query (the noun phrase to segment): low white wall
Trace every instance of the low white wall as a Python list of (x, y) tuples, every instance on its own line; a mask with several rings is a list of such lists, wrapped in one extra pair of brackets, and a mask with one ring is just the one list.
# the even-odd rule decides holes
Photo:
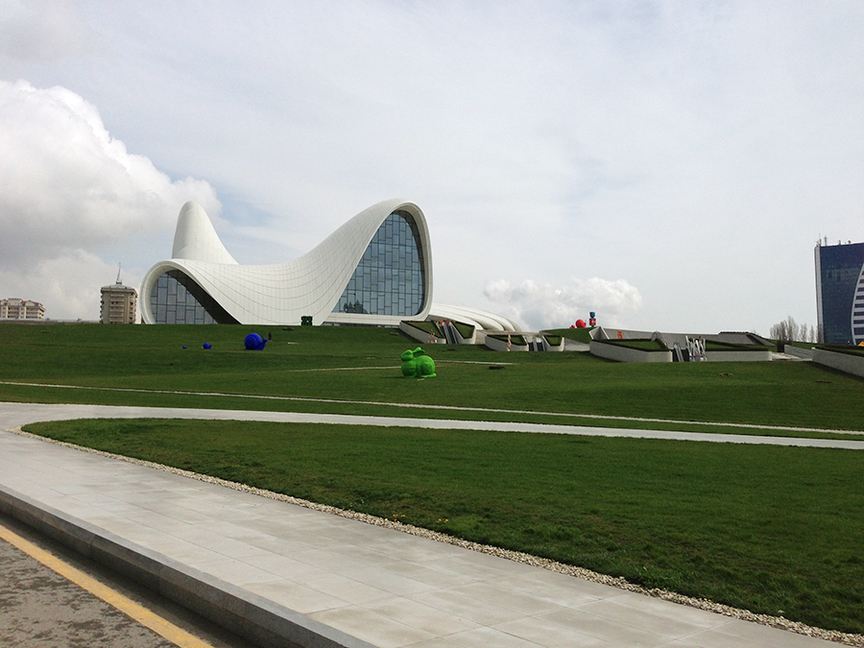
[(621, 362), (661, 362), (672, 362), (672, 352), (668, 350), (666, 351), (645, 351), (619, 345), (592, 341), (590, 344), (590, 353), (596, 356)]
[(430, 334), (404, 321), (401, 321), (399, 326), (400, 330), (415, 339), (424, 344), (428, 344), (433, 343), (438, 344), (442, 344), (446, 343), (446, 339), (432, 335), (432, 341), (430, 341)]
[(757, 361), (772, 361), (772, 356), (771, 351), (766, 348), (766, 350), (740, 351), (706, 351), (706, 361), (712, 362)]
[(565, 348), (565, 338), (560, 337), (560, 341), (558, 345), (554, 345), (550, 344), (547, 336), (543, 335), (544, 347), (545, 351), (556, 352), (563, 352)]
[(800, 358), (805, 359), (812, 359), (813, 349), (805, 349), (789, 344), (784, 345), (783, 352), (789, 355)]
[(454, 329), (456, 339), (459, 344), (468, 344), (472, 345), (477, 343), (477, 328), (473, 326), (471, 338), (464, 338), (460, 330), (455, 326), (453, 326), (453, 331)]
[[(484, 345), (495, 351), (508, 351), (507, 345), (508, 345), (507, 341), (498, 339), (489, 335), (487, 335), (484, 340)], [(528, 345), (519, 345), (515, 343), (511, 343), (511, 351), (528, 351)]]
[(864, 377), (864, 356), (836, 352), (817, 348), (813, 348), (812, 361), (815, 363), (830, 367), (837, 370), (854, 375)]

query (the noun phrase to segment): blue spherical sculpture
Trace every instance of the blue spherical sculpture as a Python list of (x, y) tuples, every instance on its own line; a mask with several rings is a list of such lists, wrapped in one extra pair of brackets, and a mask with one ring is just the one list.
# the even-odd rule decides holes
[(211, 349), (212, 347), (210, 343), (204, 343), (202, 346), (203, 349)]
[(248, 350), (263, 350), (266, 345), (267, 340), (263, 338), (259, 334), (255, 333), (251, 333), (247, 335), (244, 341), (245, 347)]

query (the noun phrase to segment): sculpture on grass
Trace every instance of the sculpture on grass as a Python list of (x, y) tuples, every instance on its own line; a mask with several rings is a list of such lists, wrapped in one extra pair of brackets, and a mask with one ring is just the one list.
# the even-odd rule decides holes
[(420, 347), (415, 348), (417, 349), (404, 351), (399, 357), (403, 362), (401, 369), (403, 377), (414, 377), (419, 378), (436, 377), (434, 359), (424, 353), (426, 352)]
[(267, 341), (266, 339), (262, 338), (262, 336), (256, 333), (251, 333), (245, 337), (244, 343), (246, 350), (263, 350), (266, 345)]

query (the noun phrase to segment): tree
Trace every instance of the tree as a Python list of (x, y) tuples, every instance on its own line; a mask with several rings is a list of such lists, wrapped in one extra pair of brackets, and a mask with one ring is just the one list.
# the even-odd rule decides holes
[(817, 336), (815, 327), (804, 324), (798, 325), (792, 316), (788, 316), (785, 320), (772, 326), (770, 330), (769, 337), (778, 341), (778, 348), (782, 348), (783, 344), (790, 343), (795, 341), (810, 342), (816, 342)]

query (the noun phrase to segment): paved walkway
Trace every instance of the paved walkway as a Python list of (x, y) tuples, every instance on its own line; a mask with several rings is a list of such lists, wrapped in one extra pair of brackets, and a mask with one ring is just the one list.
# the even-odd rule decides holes
[(0, 430), (32, 422), (84, 418), (152, 418), (215, 419), (248, 421), (418, 427), (440, 429), (480, 430), (529, 433), (570, 434), (574, 435), (678, 440), (727, 443), (758, 444), (864, 450), (864, 440), (840, 439), (822, 439), (738, 434), (708, 433), (551, 424), (398, 417), (348, 415), (246, 410), (223, 410), (121, 406), (13, 403), (0, 403)]
[[(446, 648), (495, 647), (499, 648), (663, 646), (673, 648), (777, 647), (810, 648), (835, 644), (655, 599), (484, 554), (164, 472), (6, 432), (0, 431), (0, 507), (36, 524), (110, 564), (150, 580), (165, 593), (210, 610), (211, 615), (231, 620), (260, 637), (291, 636), (296, 644), (312, 646)], [(276, 413), (25, 405), (1, 403), (0, 430), (35, 421), (97, 416), (179, 416), (202, 418), (233, 418), (241, 413), (266, 420), (281, 420)]]

